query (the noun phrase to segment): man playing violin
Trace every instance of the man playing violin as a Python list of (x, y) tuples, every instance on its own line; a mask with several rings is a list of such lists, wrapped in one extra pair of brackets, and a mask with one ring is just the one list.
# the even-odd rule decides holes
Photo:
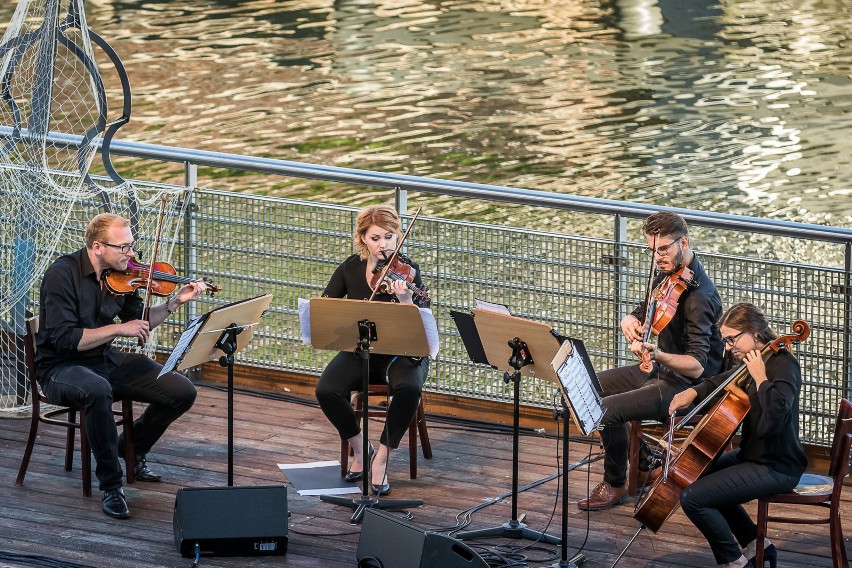
[[(371, 445), (371, 489), (374, 495), (386, 495), (391, 491), (386, 472), (390, 452), (398, 447), (417, 410), (428, 369), (429, 358), (383, 355), (370, 355), (370, 383), (388, 383), (392, 396), (378, 450), (374, 453)], [(371, 286), (377, 267), (396, 250), (400, 235), (401, 220), (395, 209), (387, 204), (364, 207), (357, 215), (353, 237), (353, 244), (356, 251), (337, 267), (323, 293), (325, 297), (367, 300), (375, 295)], [(346, 481), (356, 481), (362, 479), (364, 467), (363, 442), (361, 430), (350, 401), (350, 392), (362, 390), (362, 361), (353, 352), (339, 352), (322, 372), (316, 387), (316, 395), (322, 411), (338, 432), (342, 440), (348, 441), (353, 453)], [(409, 261), (410, 267), (414, 274), (412, 284), (400, 278), (385, 283), (384, 292), (378, 291), (373, 299), (377, 301), (408, 303), (426, 307), (423, 294), (415, 294), (412, 289), (423, 290), (419, 266)]]
[(201, 280), (187, 284), (166, 302), (151, 308), (143, 320), (143, 301), (137, 293), (115, 296), (107, 290), (104, 280), (110, 270), (124, 271), (133, 255), (133, 237), (129, 221), (113, 213), (102, 213), (92, 219), (85, 232), (85, 247), (55, 260), (45, 273), (40, 288), (40, 319), (37, 337), (36, 376), (42, 390), (52, 403), (85, 410), (87, 435), (96, 463), (96, 475), (103, 494), (102, 510), (113, 518), (128, 518), (130, 514), (122, 489), (122, 470), (118, 456), (124, 441), (118, 434), (112, 411), (113, 399), (128, 399), (149, 404), (133, 425), (134, 463), (125, 465), (133, 468), (136, 480), (153, 482), (161, 480), (147, 465), (146, 455), (172, 422), (192, 407), (196, 396), (195, 386), (183, 375), (173, 372), (157, 378), (162, 366), (142, 354), (125, 353), (111, 345), (114, 338), (121, 337), (136, 338), (143, 342), (148, 339), (149, 332), (183, 304), (203, 294), (207, 287)]
[[(734, 363), (745, 365), (751, 378), (744, 388), (751, 406), (742, 424), (739, 449), (721, 454), (706, 474), (682, 491), (680, 502), (684, 512), (707, 539), (718, 565), (735, 568), (755, 565), (757, 527), (741, 504), (752, 500), (792, 490), (798, 483), (807, 466), (807, 459), (798, 435), (799, 425), (798, 415), (801, 372), (797, 359), (786, 349), (780, 349), (764, 359), (761, 353), (768, 344), (778, 337), (760, 309), (750, 303), (740, 303), (731, 307), (719, 322), (726, 349), (730, 351)], [(706, 398), (732, 374), (727, 372), (707, 379), (675, 396), (668, 409), (672, 412)], [(777, 549), (765, 539), (764, 544), (764, 562), (769, 562), (771, 568), (777, 567)]]
[[(602, 422), (601, 438), (604, 450), (604, 480), (595, 487), (587, 498), (578, 502), (578, 508), (585, 510), (605, 510), (621, 502), (627, 495), (626, 483), (629, 439), (627, 423), (631, 421), (652, 419), (665, 420), (670, 402), (675, 395), (706, 377), (714, 375), (721, 369), (723, 345), (716, 323), (722, 311), (720, 295), (691, 248), (686, 222), (680, 215), (663, 211), (650, 216), (642, 223), (650, 251), (659, 273), (652, 283), (655, 289), (682, 267), (688, 267), (693, 273), (691, 281), (678, 300), (676, 309), (669, 322), (659, 333), (656, 345), (644, 340), (646, 319), (654, 314), (647, 314), (648, 298), (621, 320), (621, 330), (637, 357), (643, 357), (653, 363), (650, 372), (643, 371), (639, 364), (603, 371), (598, 376), (601, 385), (605, 412)], [(650, 465), (645, 457), (638, 467), (646, 472)]]

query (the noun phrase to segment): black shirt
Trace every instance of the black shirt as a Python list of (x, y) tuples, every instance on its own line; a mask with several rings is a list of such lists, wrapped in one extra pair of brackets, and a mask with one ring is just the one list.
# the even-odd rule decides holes
[(40, 312), (39, 331), (36, 338), (36, 373), (39, 380), (47, 376), (55, 365), (64, 362), (72, 362), (80, 364), (97, 364), (108, 360), (115, 364), (119, 364), (124, 357), (123, 353), (111, 345), (111, 341), (88, 350), (77, 351), (84, 329), (94, 329), (115, 323), (116, 316), (122, 322), (142, 318), (143, 300), (135, 294), (115, 296), (102, 286), (87, 253), (87, 249), (83, 248), (77, 252), (59, 257), (45, 272), (40, 289)]
[[(766, 359), (767, 380), (757, 389), (753, 380), (749, 379), (745, 389), (748, 395), (751, 407), (742, 424), (739, 460), (765, 465), (779, 472), (795, 477), (800, 476), (807, 468), (807, 459), (799, 437), (799, 419), (798, 414), (801, 373), (797, 359), (783, 348)], [(698, 393), (697, 401), (703, 400), (731, 375), (730, 371), (706, 379), (694, 388)]]
[[(709, 278), (695, 255), (688, 268), (694, 272), (693, 281), (698, 285), (689, 288), (681, 294), (676, 312), (667, 326), (662, 329), (657, 339), (658, 348), (667, 353), (693, 356), (703, 367), (703, 372), (697, 380), (675, 372), (660, 364), (657, 365), (660, 378), (672, 380), (690, 386), (701, 379), (715, 375), (722, 370), (724, 348), (717, 322), (722, 314), (722, 302), (713, 282)], [(644, 299), (632, 313), (640, 322), (644, 322), (646, 311), (646, 303)], [(660, 273), (653, 283), (655, 288), (666, 275)]]
[[(335, 298), (345, 298), (360, 300), (368, 300), (373, 292), (366, 278), (367, 260), (362, 258), (357, 254), (353, 254), (337, 267), (324, 291), (323, 296)], [(423, 286), (420, 274), (420, 268), (416, 263), (409, 261), (409, 263), (415, 271), (413, 285), (422, 290)], [(377, 293), (373, 301), (398, 302), (395, 294)], [(412, 301), (417, 305), (422, 307), (419, 297), (415, 295)]]

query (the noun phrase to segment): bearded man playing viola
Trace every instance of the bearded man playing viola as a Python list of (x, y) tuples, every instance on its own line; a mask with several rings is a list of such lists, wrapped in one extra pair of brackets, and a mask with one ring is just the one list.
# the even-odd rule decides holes
[[(643, 371), (638, 364), (607, 370), (599, 374), (605, 412), (601, 424), (601, 437), (604, 450), (604, 480), (595, 487), (587, 498), (578, 502), (578, 508), (585, 510), (602, 510), (610, 508), (624, 500), (628, 492), (626, 486), (629, 438), (627, 423), (634, 420), (666, 420), (671, 400), (681, 391), (720, 371), (723, 357), (723, 343), (716, 323), (722, 312), (722, 303), (715, 287), (691, 248), (686, 222), (681, 216), (671, 212), (658, 212), (648, 217), (643, 224), (650, 252), (659, 272), (653, 283), (654, 290), (683, 266), (693, 272), (692, 280), (678, 299), (677, 308), (669, 323), (659, 333), (656, 345), (644, 341), (648, 302), (647, 298), (621, 320), (621, 329), (633, 352), (651, 363), (650, 372)], [(640, 474), (646, 476), (651, 465), (647, 455), (638, 463)]]

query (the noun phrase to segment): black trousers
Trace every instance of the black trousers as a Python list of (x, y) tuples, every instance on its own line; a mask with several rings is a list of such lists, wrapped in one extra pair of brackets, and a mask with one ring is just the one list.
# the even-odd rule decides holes
[[(373, 384), (389, 384), (392, 399), (387, 412), (387, 419), (380, 439), (381, 443), (393, 449), (398, 447), (416, 412), (427, 373), (429, 361), (428, 356), (420, 359), (401, 356), (371, 355), (369, 359), (369, 381)], [(363, 375), (361, 358), (350, 352), (339, 352), (324, 370), (317, 383), (315, 392), (322, 411), (338, 432), (342, 440), (346, 440), (360, 433), (361, 427), (357, 420), (350, 401), (351, 391), (362, 391)]]
[(649, 374), (639, 370), (639, 364), (602, 371), (597, 375), (603, 391), (602, 405), (605, 411), (602, 421), (601, 437), (605, 453), (604, 462), (604, 480), (615, 488), (625, 486), (628, 463), (629, 433), (627, 423), (633, 420), (665, 420), (670, 403), (676, 394), (688, 388), (685, 384), (658, 378), (655, 370)]
[(717, 564), (733, 562), (742, 556), (742, 549), (757, 538), (757, 527), (743, 507), (742, 503), (792, 490), (801, 479), (780, 473), (765, 465), (749, 462), (740, 462), (737, 457), (739, 450), (723, 453), (706, 474), (684, 490), (679, 500), (684, 512), (705, 537), (709, 543)]
[(149, 404), (133, 426), (134, 447), (137, 455), (148, 453), (171, 423), (192, 407), (196, 397), (196, 389), (189, 379), (175, 372), (171, 372), (157, 379), (162, 366), (143, 354), (127, 354), (119, 364), (107, 362), (93, 366), (85, 366), (75, 363), (57, 365), (41, 383), (42, 390), (52, 403), (86, 410), (86, 432), (96, 463), (96, 473), (100, 490), (107, 491), (122, 486), (122, 469), (119, 461), (117, 444), (118, 434), (112, 410), (113, 399), (128, 399)]

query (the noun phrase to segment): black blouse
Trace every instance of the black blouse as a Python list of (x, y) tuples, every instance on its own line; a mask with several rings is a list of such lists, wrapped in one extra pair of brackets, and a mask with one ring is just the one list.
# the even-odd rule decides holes
[[(766, 362), (767, 380), (757, 389), (753, 380), (749, 380), (746, 389), (751, 407), (742, 424), (739, 459), (765, 465), (779, 472), (796, 477), (804, 473), (807, 466), (807, 459), (799, 437), (799, 417), (798, 413), (801, 373), (797, 359), (786, 350), (782, 349), (768, 358)], [(704, 399), (730, 376), (730, 371), (704, 380), (701, 384), (693, 387), (698, 393), (697, 401)]]
[[(342, 298), (346, 297), (350, 299), (367, 300), (371, 297), (372, 291), (366, 278), (367, 260), (362, 258), (357, 254), (353, 254), (337, 267), (324, 291), (323, 296), (335, 298)], [(399, 302), (394, 294), (379, 293), (375, 295), (374, 301)], [(418, 288), (423, 289), (419, 265), (413, 262), (409, 262), (416, 272), (413, 283)], [(417, 305), (422, 307), (419, 297), (415, 295), (412, 301)]]
[[(680, 297), (676, 312), (667, 326), (662, 329), (657, 339), (658, 348), (667, 353), (693, 356), (703, 367), (703, 373), (697, 380), (675, 372), (658, 363), (660, 377), (677, 381), (687, 386), (691, 386), (702, 378), (711, 377), (721, 371), (724, 348), (719, 329), (716, 323), (722, 315), (722, 302), (714, 284), (704, 270), (696, 255), (688, 268), (694, 272), (693, 280), (698, 285), (685, 291)], [(647, 303), (643, 300), (632, 313), (640, 322), (644, 322)], [(655, 287), (666, 276), (662, 274), (653, 283)]]

